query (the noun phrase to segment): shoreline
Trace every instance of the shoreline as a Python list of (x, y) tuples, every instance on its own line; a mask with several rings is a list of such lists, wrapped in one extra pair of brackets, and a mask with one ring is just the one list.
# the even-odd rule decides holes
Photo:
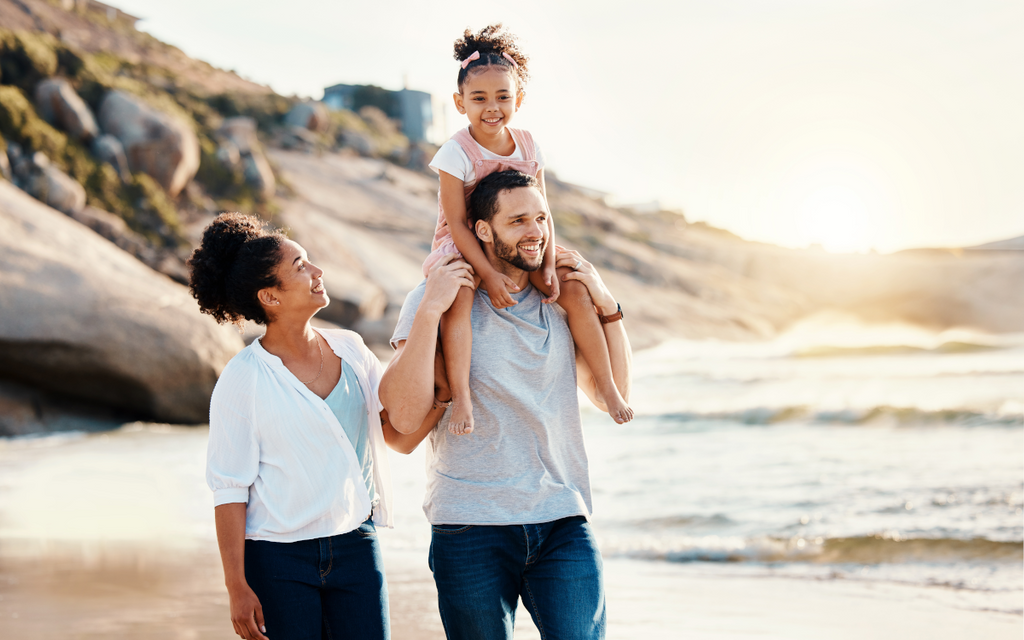
[[(762, 638), (788, 640), (808, 638), (901, 640), (916, 637), (949, 640), (977, 637), (989, 640), (1020, 638), (1022, 616), (959, 608), (955, 591), (916, 586), (834, 580), (713, 575), (701, 567), (612, 558), (605, 560), (609, 640), (633, 638)], [(0, 548), (0, 625), (7, 640), (74, 638), (225, 639), (235, 638), (228, 617), (228, 602), (215, 543), (209, 542), (188, 550), (141, 544), (40, 543), (5, 540)], [(389, 586), (393, 637), (399, 640), (425, 640), (444, 637), (424, 549), (389, 549), (383, 544)], [(529, 640), (540, 638), (524, 607), (518, 607), (515, 638)]]

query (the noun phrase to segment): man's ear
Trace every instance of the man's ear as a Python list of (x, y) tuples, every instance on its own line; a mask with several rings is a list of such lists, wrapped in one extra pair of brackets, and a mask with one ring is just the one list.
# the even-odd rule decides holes
[(453, 99), (457, 110), (461, 115), (466, 113), (463, 100), (463, 95), (459, 92), (455, 92), (453, 95)]
[(491, 225), (487, 222), (482, 220), (478, 220), (475, 225), (475, 232), (478, 239), (485, 243), (492, 243), (493, 239)]
[(258, 291), (257, 296), (258, 301), (265, 307), (280, 306), (280, 302), (271, 289), (266, 288)]

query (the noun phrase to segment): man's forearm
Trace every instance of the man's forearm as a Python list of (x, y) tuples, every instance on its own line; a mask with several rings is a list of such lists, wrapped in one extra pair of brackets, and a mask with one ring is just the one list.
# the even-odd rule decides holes
[(434, 401), (434, 362), (440, 313), (421, 307), (417, 312), (409, 335), (397, 352), (383, 375), (379, 388), (379, 398), (387, 411), (391, 423), (398, 432), (405, 434), (415, 433), (422, 424)]
[[(620, 395), (628, 402), (631, 388), (631, 368), (632, 356), (631, 347), (624, 326), (624, 320), (603, 324), (604, 332), (607, 341), (613, 378)], [(598, 312), (602, 315), (611, 315), (617, 312), (618, 305), (613, 308), (598, 308)]]

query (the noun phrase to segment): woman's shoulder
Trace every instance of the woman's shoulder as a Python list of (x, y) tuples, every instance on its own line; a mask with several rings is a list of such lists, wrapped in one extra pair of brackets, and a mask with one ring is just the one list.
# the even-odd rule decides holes
[(248, 381), (255, 381), (259, 363), (259, 358), (256, 352), (256, 340), (240, 351), (230, 359), (221, 372), (218, 378), (217, 386), (243, 384)]

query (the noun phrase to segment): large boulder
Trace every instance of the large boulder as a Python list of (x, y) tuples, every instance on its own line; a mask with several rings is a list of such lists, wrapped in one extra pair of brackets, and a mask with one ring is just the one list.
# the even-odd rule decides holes
[(35, 103), (40, 116), (48, 123), (61, 129), (77, 140), (88, 142), (98, 135), (99, 131), (96, 121), (90, 109), (65, 79), (59, 78), (50, 78), (40, 82), (35, 89)]
[(216, 134), (221, 143), (217, 157), (230, 169), (240, 168), (247, 183), (260, 191), (265, 198), (273, 197), (276, 187), (276, 180), (272, 169), (263, 151), (256, 134), (257, 126), (254, 119), (247, 117), (235, 117), (226, 119)]
[(107, 93), (102, 100), (99, 111), (99, 124), (103, 131), (116, 137), (124, 147), (131, 172), (143, 172), (155, 179), (173, 198), (192, 180), (199, 168), (200, 152), (198, 138), (187, 122), (157, 110), (139, 98), (122, 91), (114, 90)]
[(186, 288), (155, 272), (125, 252), (72, 219), (36, 201), (8, 183), (0, 182), (0, 378), (126, 411), (140, 417), (169, 422), (198, 423), (207, 421), (210, 395), (221, 369), (243, 345), (238, 333), (201, 314)]
[(320, 133), (326, 132), (330, 125), (330, 114), (328, 108), (321, 102), (308, 101), (298, 103), (285, 115), (285, 125), (299, 127), (312, 131)]

